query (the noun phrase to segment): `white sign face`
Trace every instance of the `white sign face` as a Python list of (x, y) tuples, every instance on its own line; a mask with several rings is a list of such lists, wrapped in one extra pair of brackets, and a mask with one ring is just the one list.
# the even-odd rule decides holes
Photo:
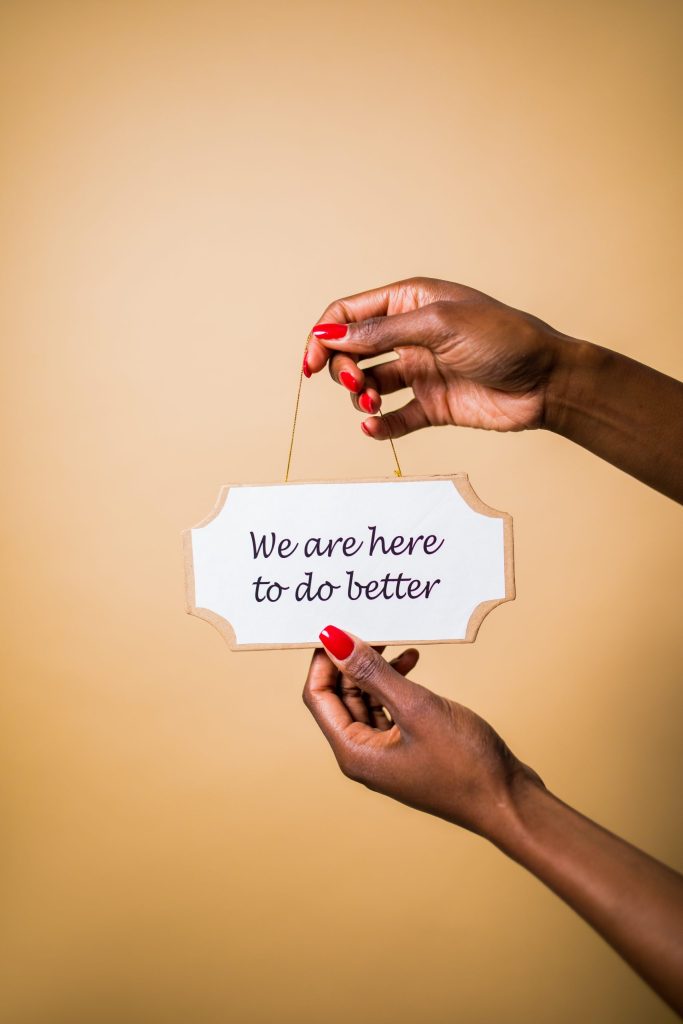
[(514, 598), (511, 517), (482, 505), (464, 474), (448, 477), (336, 483), (293, 483), (257, 486), (224, 486), (214, 514), (198, 527), (185, 532), (188, 611), (213, 623), (235, 648), (320, 646), (319, 633), (329, 622), (376, 644), (473, 641), (483, 617), (497, 604)]

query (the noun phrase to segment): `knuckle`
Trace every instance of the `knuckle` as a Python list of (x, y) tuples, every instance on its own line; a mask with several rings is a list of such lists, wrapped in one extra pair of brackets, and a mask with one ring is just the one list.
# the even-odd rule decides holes
[(363, 342), (369, 343), (377, 337), (378, 326), (382, 321), (382, 317), (373, 317), (357, 322), (353, 329), (356, 340)]
[(342, 367), (341, 362), (342, 357), (338, 354), (336, 354), (331, 356), (328, 362), (328, 371), (333, 380), (337, 381), (339, 373)]
[(352, 675), (354, 680), (360, 684), (362, 689), (364, 683), (372, 682), (377, 676), (379, 667), (378, 663), (379, 659), (377, 655), (371, 650), (362, 650), (357, 652), (353, 660), (353, 664), (348, 667)]
[(321, 700), (320, 696), (312, 692), (306, 687), (302, 695), (303, 702), (316, 721), (320, 724), (321, 718)]
[(362, 697), (362, 692), (360, 687), (354, 683), (347, 682), (346, 680), (343, 680), (341, 686), (341, 694), (344, 699), (349, 700), (357, 699)]
[(365, 788), (373, 792), (377, 792), (381, 791), (381, 783), (377, 782), (374, 778), (367, 775), (365, 775), (363, 779), (359, 781)]
[(319, 321), (321, 323), (331, 322), (336, 322), (339, 320), (343, 320), (345, 313), (345, 298), (340, 299), (336, 299), (327, 306)]
[(343, 751), (338, 754), (337, 760), (342, 774), (351, 781), (358, 783), (364, 783), (364, 774), (361, 766), (356, 758), (346, 751)]
[(452, 311), (452, 304), (447, 300), (442, 299), (434, 302), (429, 306), (429, 314), (436, 328), (441, 328), (449, 322)]
[(388, 414), (383, 419), (384, 423), (391, 437), (398, 437), (408, 432), (408, 429), (405, 415), (402, 410), (395, 410)]

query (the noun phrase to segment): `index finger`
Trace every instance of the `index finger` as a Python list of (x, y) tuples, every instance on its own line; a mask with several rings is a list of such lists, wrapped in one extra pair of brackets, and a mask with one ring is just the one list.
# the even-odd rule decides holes
[(349, 711), (336, 692), (338, 670), (328, 657), (324, 650), (318, 648), (313, 655), (303, 692), (304, 702), (336, 754), (342, 745), (344, 731), (354, 721)]
[[(387, 314), (391, 310), (398, 291), (406, 282), (398, 282), (336, 300), (327, 307), (316, 323), (331, 323), (344, 324)], [(312, 335), (307, 350), (307, 363), (311, 372), (317, 372), (325, 366), (332, 351)]]
[(312, 657), (303, 691), (303, 701), (330, 745), (338, 763), (343, 767), (350, 750), (350, 737), (346, 731), (350, 725), (354, 725), (356, 740), (359, 732), (374, 733), (373, 727), (354, 720), (345, 704), (336, 691), (338, 670), (324, 650), (316, 650)]

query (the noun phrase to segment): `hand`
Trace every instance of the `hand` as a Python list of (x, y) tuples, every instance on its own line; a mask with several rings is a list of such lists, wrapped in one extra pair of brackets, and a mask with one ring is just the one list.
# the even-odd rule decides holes
[(329, 625), (320, 636), (328, 651), (315, 652), (304, 690), (304, 701), (332, 747), (340, 767), (347, 776), (408, 805), (443, 818), (496, 841), (511, 814), (516, 790), (528, 782), (543, 786), (537, 775), (517, 760), (494, 730), (475, 713), (405, 678), (418, 660), (418, 652), (409, 649), (391, 663), (362, 641)]
[(408, 805), (433, 814), (485, 836), (542, 881), (598, 931), (629, 964), (678, 1012), (683, 1014), (683, 877), (586, 818), (553, 796), (533, 771), (519, 761), (487, 723), (463, 706), (439, 696), (404, 677), (417, 662), (417, 651), (408, 650), (388, 664), (375, 649), (330, 625), (320, 635), (328, 653), (315, 651), (304, 690), (304, 701), (331, 745), (345, 775)]
[[(412, 387), (414, 397), (399, 410), (363, 421), (363, 430), (377, 440), (401, 436), (424, 427), (450, 424), (503, 431), (516, 431), (544, 426), (546, 391), (562, 350), (572, 341), (537, 318), (506, 305), (474, 289), (438, 280), (415, 278), (332, 302), (312, 332), (303, 369), (307, 376), (322, 369), (328, 360), (331, 376), (352, 392), (354, 406), (367, 413), (378, 413), (382, 395)], [(399, 358), (361, 371), (357, 361), (393, 351)]]

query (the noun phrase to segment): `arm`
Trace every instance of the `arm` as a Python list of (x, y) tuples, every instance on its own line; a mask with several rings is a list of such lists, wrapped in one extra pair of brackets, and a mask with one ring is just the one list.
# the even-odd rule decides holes
[(327, 738), (344, 774), (370, 788), (484, 836), (541, 880), (581, 916), (678, 1012), (683, 1012), (683, 877), (578, 813), (549, 793), (536, 773), (517, 759), (493, 729), (473, 712), (404, 678), (417, 660), (417, 651), (407, 651), (391, 664), (358, 639), (329, 626), (320, 636), (330, 656), (319, 650), (314, 654), (303, 698)]
[(566, 437), (640, 480), (683, 504), (683, 385), (674, 379), (618, 353), (586, 342), (569, 342), (560, 347), (553, 377), (546, 394), (544, 427)]
[(513, 818), (494, 840), (499, 847), (551, 889), (596, 930), (662, 998), (680, 1013), (683, 1009), (683, 876), (598, 825), (561, 801), (536, 783), (516, 794)]
[[(313, 329), (304, 366), (307, 377), (323, 368), (328, 361), (333, 378), (349, 390), (355, 407), (370, 416), (360, 424), (365, 433), (377, 440), (396, 437), (425, 427), (450, 424), (503, 431), (545, 428), (567, 437), (672, 498), (683, 503), (683, 383), (607, 349), (570, 338), (539, 319), (465, 286), (439, 281), (417, 278), (333, 302)], [(379, 418), (383, 395), (409, 388), (413, 396), (404, 406)], [(397, 360), (361, 370), (358, 360), (395, 351)]]

